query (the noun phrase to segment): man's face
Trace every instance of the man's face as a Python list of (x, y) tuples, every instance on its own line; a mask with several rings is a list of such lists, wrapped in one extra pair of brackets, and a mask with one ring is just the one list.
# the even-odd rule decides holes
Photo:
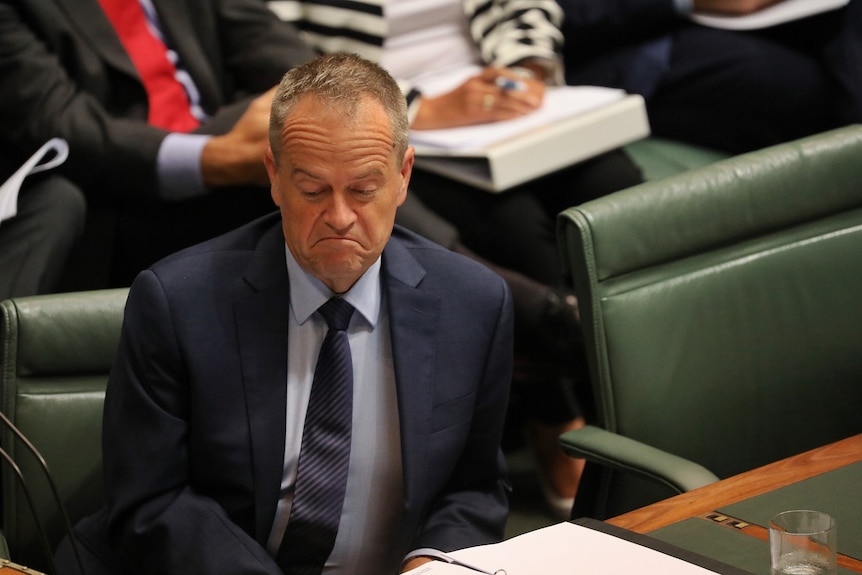
[(413, 150), (409, 148), (403, 159), (395, 157), (389, 121), (382, 105), (367, 97), (350, 116), (308, 95), (298, 102), (286, 120), (281, 139), (282, 146), (277, 165), (270, 149), (266, 152), (265, 161), (271, 184), (272, 197), (282, 214), (286, 244), (299, 264), (337, 293), (344, 293), (378, 258), (391, 234), (397, 207), (404, 203), (413, 163)]

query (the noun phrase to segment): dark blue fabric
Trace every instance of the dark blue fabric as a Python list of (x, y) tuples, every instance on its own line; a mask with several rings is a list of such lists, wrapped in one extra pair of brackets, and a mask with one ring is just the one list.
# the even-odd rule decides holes
[[(170, 257), (139, 276), (129, 294), (122, 336), (107, 392), (102, 434), (108, 510), (76, 525), (87, 573), (163, 573), (284, 575), (275, 558), (267, 552), (283, 477), (290, 282), (284, 262), (286, 248), (279, 212)], [(447, 550), (495, 542), (502, 539), (508, 506), (505, 462), (499, 449), (508, 401), (512, 362), (512, 308), (505, 282), (485, 267), (395, 226), (382, 258), (381, 281), (386, 295), (398, 405), (405, 502), (375, 575), (396, 575), (411, 548), (432, 547)], [(56, 560), (59, 575), (79, 572), (65, 545)]]
[(673, 0), (557, 0), (566, 13), (564, 22), (566, 78), (568, 84), (599, 85), (625, 89), (645, 96), (652, 134), (733, 153), (747, 152), (862, 120), (862, 76), (858, 73), (862, 59), (862, 0), (851, 0), (847, 6), (771, 28), (739, 31), (701, 26), (676, 14)]
[(352, 363), (347, 330), (354, 308), (343, 299), (334, 296), (318, 309), (329, 327), (318, 357), (303, 432), (293, 503), (288, 525), (276, 559), (286, 575), (319, 575), (333, 548), (342, 511), (348, 473), (351, 435), (353, 382)]

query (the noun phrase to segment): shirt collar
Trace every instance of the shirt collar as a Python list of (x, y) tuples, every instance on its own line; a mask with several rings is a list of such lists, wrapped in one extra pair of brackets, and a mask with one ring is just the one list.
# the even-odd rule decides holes
[[(289, 248), (285, 244), (286, 262), (290, 284), (290, 306), (296, 322), (300, 325), (304, 324), (318, 308), (335, 295), (325, 284), (302, 268), (294, 258)], [(380, 279), (381, 259), (380, 255), (372, 265), (342, 297), (353, 306), (372, 328), (376, 327), (381, 309), (381, 286)]]

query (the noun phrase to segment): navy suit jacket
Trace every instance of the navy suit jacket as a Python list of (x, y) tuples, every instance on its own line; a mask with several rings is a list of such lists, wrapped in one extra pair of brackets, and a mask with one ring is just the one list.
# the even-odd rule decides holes
[[(289, 286), (280, 216), (277, 212), (221, 237), (171, 256), (138, 276), (129, 295), (119, 349), (106, 394), (103, 442), (108, 508), (83, 521), (77, 529), (88, 560), (103, 560), (88, 566), (87, 573), (281, 573), (264, 548), (272, 526), (282, 477), (284, 447)], [(429, 546), (447, 550), (500, 540), (507, 513), (507, 483), (500, 445), (512, 368), (512, 310), (507, 284), (488, 269), (396, 226), (382, 257), (382, 276), (388, 304), (400, 421), (405, 499), (399, 526), (391, 542), (391, 564), (369, 567), (369, 574), (397, 573), (404, 555), (413, 548)], [(60, 573), (74, 572), (70, 557), (59, 554)]]

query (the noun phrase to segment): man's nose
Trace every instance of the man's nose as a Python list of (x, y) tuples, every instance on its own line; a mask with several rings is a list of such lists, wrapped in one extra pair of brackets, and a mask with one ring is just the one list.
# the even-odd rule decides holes
[(348, 195), (341, 192), (336, 192), (332, 194), (330, 203), (326, 211), (326, 221), (335, 229), (343, 230), (349, 227), (355, 219), (355, 213)]

